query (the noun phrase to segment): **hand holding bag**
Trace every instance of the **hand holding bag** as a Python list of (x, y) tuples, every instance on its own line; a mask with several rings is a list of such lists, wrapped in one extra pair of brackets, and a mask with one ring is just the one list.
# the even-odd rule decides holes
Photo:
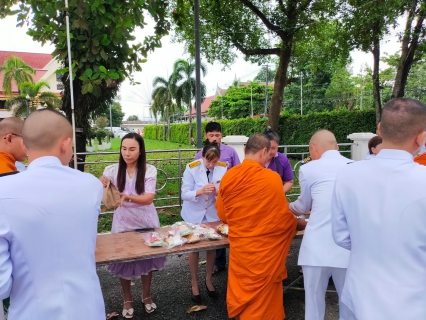
[(121, 199), (120, 194), (116, 187), (110, 182), (112, 181), (108, 181), (107, 186), (104, 188), (103, 197), (102, 201), (106, 208), (109, 209), (115, 209), (120, 206), (121, 202)]

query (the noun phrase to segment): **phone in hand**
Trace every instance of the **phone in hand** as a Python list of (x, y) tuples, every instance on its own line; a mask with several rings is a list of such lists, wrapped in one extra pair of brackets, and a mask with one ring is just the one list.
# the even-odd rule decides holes
[(140, 229), (136, 229), (135, 232), (141, 233), (155, 231), (155, 229), (153, 228), (142, 228)]

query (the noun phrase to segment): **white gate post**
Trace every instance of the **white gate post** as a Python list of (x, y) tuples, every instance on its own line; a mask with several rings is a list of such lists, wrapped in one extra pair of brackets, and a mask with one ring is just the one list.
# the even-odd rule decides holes
[(347, 138), (353, 141), (353, 145), (351, 146), (352, 154), (352, 160), (356, 161), (363, 160), (364, 160), (368, 152), (369, 152), (368, 147), (368, 143), (371, 138), (375, 136), (376, 136), (376, 134), (369, 132), (367, 133), (353, 133), (347, 136)]
[(244, 152), (244, 146), (248, 139), (248, 137), (244, 136), (231, 135), (223, 138), (222, 138), (221, 142), (229, 146), (233, 147), (236, 151), (238, 155), (240, 162), (242, 162), (243, 161), (245, 157)]

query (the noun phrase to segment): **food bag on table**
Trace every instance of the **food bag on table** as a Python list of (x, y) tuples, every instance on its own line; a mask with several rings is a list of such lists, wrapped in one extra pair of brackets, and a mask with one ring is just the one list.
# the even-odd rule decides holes
[(217, 240), (222, 239), (222, 236), (216, 232), (213, 228), (210, 228), (208, 233), (206, 235), (207, 239), (210, 240)]
[(144, 238), (146, 246), (153, 246), (153, 247), (157, 246), (161, 246), (165, 245), (165, 243), (162, 236), (159, 233), (155, 232), (151, 232), (146, 234), (145, 234)]
[(195, 232), (194, 232), (191, 234), (184, 237), (187, 239), (187, 244), (195, 243), (201, 240), (200, 234), (199, 234)]
[(216, 229), (219, 233), (227, 236), (229, 231), (229, 228), (227, 224), (220, 224)]
[(173, 227), (171, 228), (178, 228), (179, 232), (181, 236), (185, 236), (189, 235), (193, 233), (193, 230), (190, 225), (184, 222), (177, 222), (171, 226)]
[(167, 244), (169, 249), (173, 248), (173, 247), (185, 244), (188, 240), (186, 238), (182, 237), (180, 233), (180, 229), (176, 226), (174, 226), (171, 231), (169, 231), (165, 239), (166, 244)]

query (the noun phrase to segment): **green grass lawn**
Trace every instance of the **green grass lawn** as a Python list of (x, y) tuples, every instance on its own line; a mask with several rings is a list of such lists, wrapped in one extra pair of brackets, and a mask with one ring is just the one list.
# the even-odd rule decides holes
[[(161, 225), (169, 225), (181, 220), (180, 213), (180, 208), (162, 208), (160, 207), (179, 204), (179, 196), (180, 182), (178, 178), (177, 180), (179, 169), (178, 163), (179, 151), (169, 151), (165, 152), (157, 152), (153, 153), (147, 152), (147, 162), (158, 168), (157, 183), (157, 189), (161, 189), (157, 193), (154, 203), (157, 208)], [(118, 154), (95, 154), (86, 157), (86, 162), (93, 162), (85, 165), (85, 171), (92, 174), (97, 177), (101, 176), (106, 166), (113, 164), (118, 162), (119, 156)], [(163, 141), (152, 140), (144, 139), (145, 145), (147, 151), (156, 150), (167, 150), (192, 149), (195, 147), (188, 145), (184, 145)], [(106, 214), (100, 216), (98, 227), (98, 232), (103, 232), (110, 231), (112, 222), (112, 214)], [(192, 161), (196, 153), (195, 151), (185, 151), (181, 153), (182, 164), (180, 168), (182, 177), (185, 166), (188, 162)], [(119, 151), (121, 139), (120, 138), (111, 139), (111, 149), (105, 152)], [(169, 180), (165, 183), (167, 179), (173, 178), (176, 180)]]

